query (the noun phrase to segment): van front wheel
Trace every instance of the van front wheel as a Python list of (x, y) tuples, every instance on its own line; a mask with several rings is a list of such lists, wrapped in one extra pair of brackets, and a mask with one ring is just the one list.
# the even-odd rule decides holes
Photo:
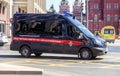
[(81, 49), (78, 55), (80, 56), (77, 56), (82, 58), (80, 59), (88, 60), (92, 58), (92, 54), (90, 50), (88, 48), (85, 48)]
[(30, 57), (31, 55), (31, 49), (27, 46), (23, 46), (20, 51), (21, 55), (24, 57)]

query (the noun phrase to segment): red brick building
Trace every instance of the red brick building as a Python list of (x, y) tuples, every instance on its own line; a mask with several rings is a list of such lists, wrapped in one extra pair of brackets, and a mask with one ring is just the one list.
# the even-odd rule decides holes
[(120, 33), (120, 0), (89, 0), (89, 29), (94, 33), (96, 31), (100, 31), (101, 30), (103, 26), (110, 25), (115, 27), (117, 35), (118, 34)]

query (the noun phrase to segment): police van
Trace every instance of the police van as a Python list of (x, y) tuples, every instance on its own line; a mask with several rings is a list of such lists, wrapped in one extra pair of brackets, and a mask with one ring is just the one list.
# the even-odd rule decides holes
[(102, 39), (94, 36), (93, 34), (72, 15), (68, 13), (60, 15), (61, 14), (15, 14), (13, 18), (12, 29), (12, 40), (10, 45), (10, 49), (14, 51), (19, 51), (20, 54), (25, 57), (29, 57), (32, 55), (30, 54), (35, 54), (35, 56), (39, 56), (43, 53), (52, 53), (69, 54), (73, 54), (78, 55), (78, 58), (85, 59), (92, 59), (97, 57), (98, 56), (103, 55), (107, 53), (107, 46), (105, 40)]

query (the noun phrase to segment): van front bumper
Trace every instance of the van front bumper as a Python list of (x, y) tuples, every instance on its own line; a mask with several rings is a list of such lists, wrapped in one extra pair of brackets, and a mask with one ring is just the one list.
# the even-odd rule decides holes
[(107, 54), (108, 50), (108, 48), (103, 48), (95, 47), (97, 48), (93, 48), (93, 54), (94, 56), (98, 56)]

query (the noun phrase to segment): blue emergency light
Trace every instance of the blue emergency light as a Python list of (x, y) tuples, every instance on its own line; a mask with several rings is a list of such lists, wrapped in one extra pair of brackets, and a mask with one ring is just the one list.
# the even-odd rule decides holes
[(65, 11), (64, 11), (64, 13), (62, 14), (69, 15), (74, 15), (69, 12)]
[(66, 11), (65, 10), (63, 14), (68, 16), (72, 16), (74, 20), (75, 18), (75, 16), (71, 13)]

